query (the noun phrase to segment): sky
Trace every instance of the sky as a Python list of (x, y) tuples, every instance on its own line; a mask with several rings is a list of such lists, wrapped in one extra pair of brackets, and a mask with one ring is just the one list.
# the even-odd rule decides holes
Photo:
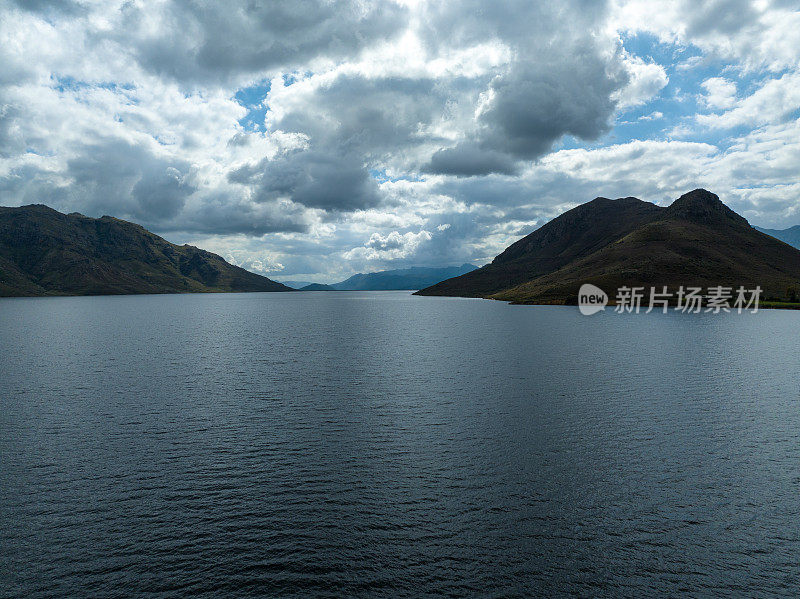
[(674, 0), (447, 1), (296, 0), (203, 2), (198, 0), (142, 1), (0, 0), (0, 205), (45, 204), (61, 211), (132, 220), (176, 243), (188, 243), (218, 253), (231, 262), (277, 280), (339, 281), (355, 273), (407, 267), (486, 263), (514, 241), (567, 210), (596, 197), (637, 197), (663, 206), (698, 186), (709, 189), (755, 225), (779, 229), (800, 224), (800, 1)]

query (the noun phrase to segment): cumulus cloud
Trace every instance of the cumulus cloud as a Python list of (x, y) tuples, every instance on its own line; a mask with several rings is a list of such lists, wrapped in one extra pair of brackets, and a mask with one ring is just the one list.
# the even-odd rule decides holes
[(29, 12), (46, 14), (49, 13), (59, 13), (72, 15), (84, 13), (86, 9), (82, 4), (73, 0), (14, 0), (13, 4), (19, 8)]
[(463, 143), (450, 148), (438, 149), (432, 156), (430, 162), (422, 168), (426, 172), (445, 175), (465, 176), (469, 177), (496, 173), (513, 174), (516, 170), (516, 160), (508, 154), (492, 149), (484, 149), (473, 143)]
[(307, 207), (335, 211), (349, 211), (376, 206), (380, 201), (377, 184), (369, 171), (386, 167), (387, 163), (403, 158), (404, 152), (414, 153), (416, 145), (424, 144), (427, 136), (419, 130), (431, 121), (447, 100), (436, 88), (435, 82), (427, 77), (413, 78), (394, 73), (372, 74), (342, 69), (286, 85), (282, 79), (273, 81), (264, 101), (271, 107), (265, 122), (267, 134), (297, 141), (293, 147), (230, 171), (229, 180), (253, 186), (256, 201), (282, 196)]
[(285, 198), (309, 208), (319, 208), (331, 211), (349, 211), (366, 208), (379, 202), (378, 185), (365, 169), (362, 158), (357, 155), (337, 155), (332, 152), (294, 150), (271, 159), (264, 159), (257, 164), (239, 168), (228, 175), (230, 181), (254, 186), (254, 201), (261, 202)]
[[(451, 147), (438, 150), (424, 168), (428, 172), (466, 176), (514, 172), (516, 161), (536, 159), (545, 154), (557, 140), (566, 135), (591, 140), (608, 130), (620, 90), (628, 83), (629, 75), (623, 64), (621, 50), (609, 40), (593, 35), (604, 14), (604, 4), (565, 3), (561, 6), (512, 2), (487, 13), (480, 11), (477, 2), (467, 3), (476, 13), (466, 10), (458, 16), (451, 14), (465, 7), (435, 5), (428, 23), (431, 44), (442, 44), (449, 36), (463, 42), (491, 39), (510, 47), (513, 59), (490, 80), (463, 139)], [(563, 20), (567, 12), (574, 20)]]
[(664, 3), (655, 10), (646, 0), (566, 1), (557, 3), (340, 0), (208, 3), (197, 0), (142, 0), (106, 2), (0, 0), (0, 190), (5, 205), (45, 202), (60, 210), (129, 218), (176, 241), (198, 244), (254, 271), (307, 280), (340, 280), (360, 269), (488, 261), (512, 241), (568, 208), (594, 197), (632, 195), (663, 203), (698, 185), (710, 187), (757, 224), (778, 226), (797, 216), (800, 13), (790, 2), (730, 0)]
[(720, 86), (725, 87), (724, 83), (713, 83), (708, 94), (716, 93), (707, 102), (716, 102), (715, 107), (727, 109), (722, 114), (701, 114), (697, 116), (698, 123), (715, 128), (729, 128), (745, 124), (758, 125), (779, 122), (795, 111), (800, 110), (800, 73), (786, 73), (779, 78), (768, 80), (751, 94), (739, 100), (735, 99), (735, 86), (720, 91)]
[(425, 229), (418, 232), (407, 232), (402, 234), (396, 231), (392, 231), (387, 235), (382, 235), (378, 233), (373, 233), (364, 245), (344, 252), (343, 257), (348, 260), (382, 261), (384, 262), (404, 259), (414, 254), (422, 244), (432, 239), (432, 234)]
[(702, 86), (706, 92), (703, 100), (708, 107), (712, 109), (729, 109), (735, 104), (737, 91), (736, 86), (734, 82), (722, 77), (713, 77), (703, 81)]
[(584, 139), (592, 139), (609, 129), (609, 119), (616, 107), (612, 96), (626, 81), (624, 70), (609, 74), (608, 66), (600, 57), (587, 49), (577, 49), (578, 62), (561, 65), (524, 63), (519, 65), (506, 76), (493, 81), (490, 89), (491, 98), (481, 115), (481, 121), (488, 129), (482, 133), (484, 144), (524, 159), (537, 158), (544, 154), (559, 137), (569, 134)]
[(225, 260), (232, 264), (260, 274), (270, 275), (278, 273), (284, 269), (284, 266), (271, 255), (265, 252), (253, 253), (240, 248), (229, 249), (229, 250), (223, 254)]
[(663, 66), (652, 62), (648, 62), (640, 57), (626, 55), (624, 65), (628, 75), (628, 84), (616, 92), (613, 97), (617, 102), (617, 108), (623, 109), (641, 105), (646, 103), (658, 94), (668, 83), (668, 77)]
[(406, 9), (390, 1), (310, 0), (272, 0), (268, 2), (233, 1), (219, 3), (194, 0), (173, 0), (168, 2), (124, 3), (117, 16), (116, 27), (111, 31), (98, 34), (128, 46), (139, 64), (148, 70), (184, 83), (197, 85), (212, 82), (229, 82), (238, 78), (279, 68), (294, 70), (316, 59), (328, 60), (349, 56), (360, 51), (370, 41), (387, 39), (398, 33), (397, 23), (406, 19)]
[(702, 2), (687, 0), (659, 3), (656, 10), (651, 0), (613, 0), (611, 24), (614, 29), (627, 32), (645, 32), (654, 34), (664, 42), (695, 46), (716, 58), (732, 61), (745, 70), (764, 68), (774, 71), (795, 67), (797, 63), (797, 49), (800, 45), (800, 14), (795, 3), (781, 0), (766, 0), (759, 2), (748, 0), (714, 0)]

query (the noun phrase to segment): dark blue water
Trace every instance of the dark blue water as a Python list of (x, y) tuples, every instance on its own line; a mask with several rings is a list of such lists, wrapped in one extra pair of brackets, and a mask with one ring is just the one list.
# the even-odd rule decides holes
[(800, 588), (800, 312), (772, 311), (739, 315), (580, 315), (576, 308), (511, 306), (491, 301), (412, 297), (406, 292), (316, 293), (17, 299), (0, 300), (0, 595), (26, 597), (97, 596), (298, 596), (542, 595), (623, 596), (669, 595), (797, 597)]

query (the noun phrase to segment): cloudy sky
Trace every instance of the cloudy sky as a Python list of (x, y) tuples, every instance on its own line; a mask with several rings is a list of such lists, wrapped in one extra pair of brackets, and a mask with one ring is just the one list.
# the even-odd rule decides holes
[(516, 239), (573, 206), (599, 196), (634, 196), (663, 205), (696, 186), (709, 188), (756, 225), (783, 228), (800, 223), (800, 1), (688, 1), (609, 0), (416, 2), (324, 0), (160, 1), (0, 0), (0, 205), (45, 204), (65, 212), (115, 216), (137, 222), (177, 243), (190, 243), (219, 253), (230, 261), (279, 280), (338, 281), (351, 274), (414, 265), (483, 264)]

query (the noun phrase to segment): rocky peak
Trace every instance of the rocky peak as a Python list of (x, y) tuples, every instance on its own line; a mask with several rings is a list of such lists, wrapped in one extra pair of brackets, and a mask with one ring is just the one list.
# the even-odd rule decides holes
[(670, 216), (705, 224), (716, 222), (726, 222), (749, 226), (748, 221), (729, 208), (714, 194), (705, 189), (699, 188), (685, 194), (676, 200), (668, 209)]

